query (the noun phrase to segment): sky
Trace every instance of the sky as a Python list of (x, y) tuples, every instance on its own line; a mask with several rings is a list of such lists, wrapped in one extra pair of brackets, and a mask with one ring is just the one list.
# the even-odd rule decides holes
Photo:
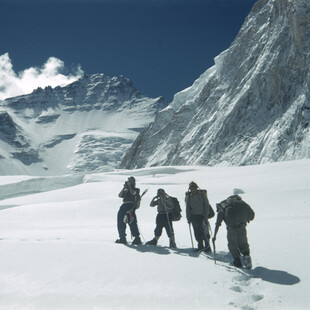
[(83, 74), (103, 73), (112, 76), (123, 75), (130, 79), (141, 93), (150, 97), (164, 96), (170, 102), (174, 94), (188, 87), (206, 70), (213, 65), (213, 58), (231, 45), (256, 0), (47, 0), (0, 0), (0, 99), (30, 92), (35, 88), (50, 85), (55, 86), (59, 85), (63, 86), (78, 78)]

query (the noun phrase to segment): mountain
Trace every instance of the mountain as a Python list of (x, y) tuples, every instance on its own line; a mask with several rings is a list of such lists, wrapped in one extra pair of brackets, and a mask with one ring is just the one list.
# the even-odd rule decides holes
[(215, 65), (201, 75), (192, 86), (176, 94), (171, 104), (159, 113), (147, 129), (140, 134), (122, 161), (121, 168), (136, 168), (148, 166), (173, 165), (246, 165), (310, 157), (310, 70), (310, 2), (306, 0), (260, 0), (255, 4), (236, 38), (229, 48), (215, 58)]
[(64, 87), (37, 89), (32, 94), (7, 99), (0, 102), (0, 168), (1, 174), (63, 174), (75, 172), (94, 172), (110, 170), (119, 165), (121, 158), (141, 131), (153, 120), (156, 113), (167, 106), (167, 102), (162, 98), (148, 98), (139, 93), (130, 80), (122, 76), (112, 78), (102, 74), (86, 75), (77, 81)]

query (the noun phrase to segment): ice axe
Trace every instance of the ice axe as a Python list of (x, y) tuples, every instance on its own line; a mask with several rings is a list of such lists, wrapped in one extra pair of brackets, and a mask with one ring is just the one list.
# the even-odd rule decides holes
[(141, 198), (147, 193), (148, 189), (149, 188), (145, 189), (141, 195), (141, 197), (139, 198)]

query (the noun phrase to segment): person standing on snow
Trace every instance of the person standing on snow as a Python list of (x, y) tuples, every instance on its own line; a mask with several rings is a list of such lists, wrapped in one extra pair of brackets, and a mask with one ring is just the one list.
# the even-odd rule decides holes
[(209, 242), (210, 238), (209, 229), (209, 222), (208, 220), (211, 208), (207, 196), (206, 190), (201, 190), (195, 182), (191, 182), (189, 185), (189, 189), (185, 195), (186, 211), (186, 215), (188, 223), (192, 223), (194, 231), (195, 238), (198, 243), (198, 249), (195, 251), (200, 251), (211, 252), (211, 248)]
[[(252, 268), (252, 261), (251, 261), (249, 245), (247, 238), (247, 232), (246, 227), (247, 223), (254, 219), (255, 213), (248, 204), (243, 201), (241, 197), (237, 195), (233, 195), (228, 198), (217, 205), (217, 212), (218, 212), (215, 229), (214, 236), (212, 239), (213, 243), (215, 243), (217, 233), (221, 224), (223, 220), (227, 226), (227, 232), (228, 248), (233, 258), (233, 266), (240, 268), (244, 265), (245, 268), (250, 269)], [(243, 261), (240, 256), (242, 254)]]
[(156, 245), (162, 233), (163, 228), (165, 228), (167, 235), (170, 239), (169, 246), (171, 248), (176, 248), (176, 246), (172, 221), (172, 214), (171, 212), (173, 208), (173, 202), (171, 197), (162, 189), (158, 189), (157, 194), (152, 200), (150, 204), (151, 208), (157, 206), (158, 213), (156, 219), (156, 227), (154, 231), (155, 237), (151, 240), (146, 243), (146, 245)]
[(126, 235), (126, 224), (128, 224), (130, 228), (132, 236), (134, 237), (132, 244), (138, 245), (142, 243), (140, 237), (140, 235), (137, 224), (137, 220), (135, 212), (136, 208), (139, 207), (137, 204), (140, 191), (139, 188), (136, 188), (136, 182), (134, 177), (129, 177), (118, 196), (123, 199), (123, 203), (120, 208), (117, 215), (117, 224), (119, 236), (119, 239), (116, 240), (116, 243), (127, 244)]

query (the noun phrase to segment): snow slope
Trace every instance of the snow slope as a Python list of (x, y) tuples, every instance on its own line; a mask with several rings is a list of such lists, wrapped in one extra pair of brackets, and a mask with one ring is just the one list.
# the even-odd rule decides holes
[[(131, 171), (121, 170), (115, 172), (74, 176), (42, 177), (14, 176), (0, 176), (0, 299), (0, 309), (41, 309), (240, 309), (247, 310), (262, 309), (309, 309), (310, 267), (306, 260), (309, 255), (310, 211), (309, 207), (310, 195), (310, 159), (253, 166), (224, 168), (192, 167), (165, 167), (147, 168)], [(248, 225), (248, 234), (253, 262), (253, 270), (248, 272), (229, 267), (230, 256), (227, 251), (225, 226), (221, 227), (217, 240), (217, 264), (203, 253), (199, 256), (192, 252), (188, 226), (183, 214), (181, 221), (174, 224), (178, 249), (167, 249), (168, 239), (164, 233), (157, 246), (126, 246), (113, 243), (117, 237), (116, 215), (121, 202), (117, 196), (124, 181), (130, 175), (134, 175), (141, 190), (149, 188), (137, 213), (143, 241), (151, 240), (155, 226), (156, 210), (147, 206), (159, 187), (178, 198), (184, 211), (184, 194), (190, 181), (194, 180), (203, 188), (207, 188), (210, 201), (213, 207), (237, 189), (256, 212), (256, 219)], [(210, 222), (214, 230), (215, 218)]]

